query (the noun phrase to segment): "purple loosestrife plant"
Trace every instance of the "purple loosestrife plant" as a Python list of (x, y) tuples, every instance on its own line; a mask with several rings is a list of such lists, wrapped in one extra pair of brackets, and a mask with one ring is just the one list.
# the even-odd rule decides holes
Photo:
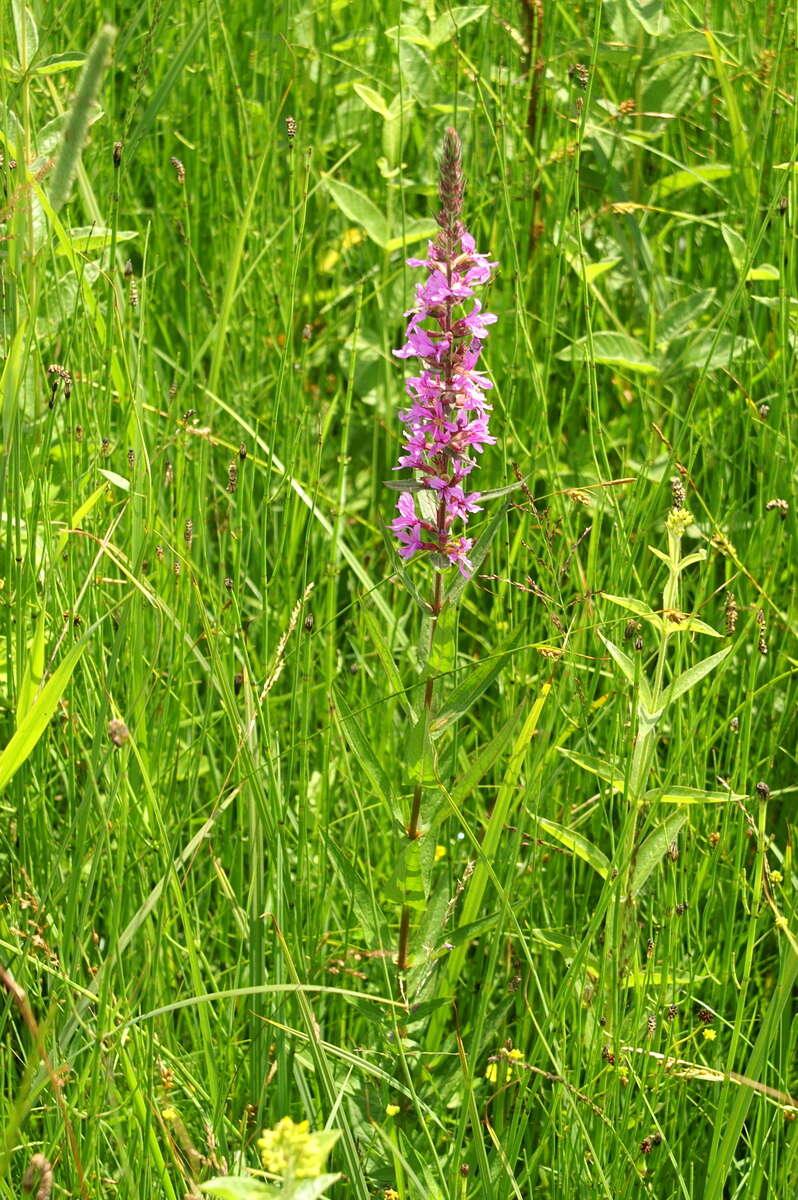
[[(405, 345), (393, 352), (401, 359), (418, 358), (421, 368), (405, 382), (411, 405), (398, 414), (407, 431), (397, 470), (412, 469), (414, 478), (390, 483), (400, 494), (392, 530), (399, 542), (399, 553), (405, 561), (423, 552), (435, 570), (433, 594), (425, 609), (427, 616), (418, 660), (424, 679), (423, 706), (408, 728), (404, 759), (414, 786), (403, 854), (399, 854), (395, 874), (402, 902), (397, 961), (400, 995), (405, 996), (405, 976), (410, 967), (411, 909), (425, 910), (433, 862), (429, 837), (437, 804), (432, 729), (436, 678), (454, 668), (457, 585), (470, 578), (476, 565), (469, 556), (473, 541), (462, 533), (472, 512), (479, 511), (480, 492), (467, 490), (468, 479), (485, 445), (496, 443), (488, 428), (489, 405), (484, 398), (492, 383), (477, 368), (486, 334), (497, 316), (484, 310), (474, 290), (489, 281), (495, 264), (476, 251), (475, 242), (461, 220), (464, 187), (459, 136), (453, 129), (446, 130), (440, 168), (438, 234), (423, 259), (408, 259), (409, 265), (426, 269), (426, 279), (416, 286), (416, 300), (408, 315)], [(456, 565), (463, 578), (443, 588), (443, 572)]]
[(393, 353), (400, 358), (419, 358), (422, 370), (405, 382), (412, 404), (398, 415), (406, 427), (404, 450), (395, 469), (409, 468), (415, 472), (414, 486), (400, 495), (391, 527), (400, 544), (399, 554), (406, 560), (421, 552), (429, 552), (432, 563), (439, 570), (455, 564), (467, 579), (473, 569), (468, 554), (473, 541), (454, 530), (457, 522), (466, 527), (471, 512), (480, 511), (480, 492), (467, 492), (464, 485), (485, 445), (496, 444), (488, 429), (490, 407), (484, 396), (493, 384), (476, 368), (489, 327), (498, 318), (483, 310), (474, 288), (488, 282), (495, 264), (476, 251), (475, 241), (460, 219), (464, 190), (460, 138), (451, 127), (445, 134), (439, 184), (441, 210), (437, 218), (441, 233), (429, 245), (426, 259), (408, 258), (408, 265), (427, 269), (427, 279), (416, 286), (416, 302), (407, 315), (406, 343)]

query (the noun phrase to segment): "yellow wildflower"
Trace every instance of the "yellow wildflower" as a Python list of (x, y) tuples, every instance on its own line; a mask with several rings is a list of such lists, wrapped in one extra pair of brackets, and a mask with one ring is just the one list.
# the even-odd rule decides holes
[(332, 1130), (310, 1134), (308, 1120), (296, 1123), (289, 1117), (283, 1117), (272, 1130), (264, 1130), (258, 1144), (264, 1169), (272, 1174), (290, 1179), (314, 1178), (323, 1172), (327, 1158), (340, 1133)]
[(385, 1111), (387, 1116), (392, 1117), (396, 1116), (400, 1111), (400, 1106), (393, 1104), (387, 1104)]

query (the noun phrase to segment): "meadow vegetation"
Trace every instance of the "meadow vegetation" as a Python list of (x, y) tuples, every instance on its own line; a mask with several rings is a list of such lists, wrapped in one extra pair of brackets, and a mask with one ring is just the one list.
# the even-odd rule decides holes
[[(426, 1200), (653, 1196), (656, 1200), (788, 1197), (798, 1188), (798, 874), (793, 858), (796, 769), (796, 406), (798, 57), (794, 6), (782, 0), (528, 0), (480, 5), (312, 0), (276, 4), (4, 0), (0, 12), (0, 405), (0, 1197), (20, 1197), (25, 1171), (33, 1194), (181, 1199), (224, 1174), (253, 1179), (215, 1194), (254, 1198), (281, 1175), (282, 1129), (309, 1173), (283, 1195)], [(399, 560), (391, 534), (406, 366), (396, 358), (419, 273), (405, 264), (434, 237), (439, 153), (448, 126), (463, 139), (466, 225), (498, 268), (483, 300), (498, 317), (481, 361), (493, 381), (491, 428), (477, 487), (498, 492), (469, 523), (479, 550), (472, 579), (444, 571), (451, 600), (430, 642), (431, 563)], [(305, 1143), (286, 1117), (339, 1137)], [(417, 787), (419, 839), (406, 837)]]

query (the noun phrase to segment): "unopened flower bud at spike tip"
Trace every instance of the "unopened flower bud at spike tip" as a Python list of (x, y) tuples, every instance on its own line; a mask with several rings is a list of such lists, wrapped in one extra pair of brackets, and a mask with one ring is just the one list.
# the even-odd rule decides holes
[(462, 147), (460, 139), (455, 129), (448, 127), (444, 136), (443, 149), (440, 166), (439, 183), (439, 196), (441, 203), (441, 211), (437, 219), (439, 224), (443, 230), (453, 230), (461, 215), (465, 186), (465, 182), (462, 170)]

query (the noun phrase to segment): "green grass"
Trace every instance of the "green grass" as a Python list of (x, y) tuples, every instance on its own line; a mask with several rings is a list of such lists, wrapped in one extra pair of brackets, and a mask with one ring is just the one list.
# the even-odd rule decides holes
[[(343, 1131), (329, 1168), (344, 1173), (330, 1196), (501, 1200), (512, 1197), (789, 1197), (798, 1184), (795, 866), (796, 698), (796, 28), (793, 5), (763, 0), (508, 4), (449, 10), (446, 6), (317, 2), (271, 6), (154, 0), (148, 6), (33, 3), (39, 47), (17, 55), (11, 4), (3, 3), (0, 396), (0, 747), (0, 961), (13, 976), (0, 996), (0, 1197), (14, 1197), (33, 1153), (53, 1162), (56, 1195), (182, 1198), (211, 1176), (258, 1166), (257, 1136), (285, 1115)], [(403, 264), (435, 212), (437, 156), (447, 124), (463, 137), (467, 224), (501, 267), (488, 299), (500, 318), (486, 347), (498, 444), (482, 456), (483, 490), (525, 477), (433, 663), (438, 701), (463, 711), (437, 739), (425, 796), (436, 819), (421, 845), (442, 847), (413, 916), (405, 1006), (395, 969), (412, 780), (408, 709), (421, 703), (423, 622), (381, 533), (396, 498), (385, 486), (399, 449), (404, 364), (393, 358), (416, 273)], [(611, 595), (663, 608), (665, 520), (679, 473), (693, 518), (683, 549), (707, 554), (683, 573), (679, 604), (723, 635), (669, 635), (662, 684), (727, 645), (729, 656), (668, 707), (635, 759), (641, 677), (654, 674), (661, 631), (606, 598)], [(80, 68), (37, 70), (49, 56), (88, 51), (107, 21), (118, 29), (70, 199), (54, 213), (48, 199), (55, 159)], [(631, 907), (619, 901), (645, 855), (650, 870)], [(687, 805), (665, 798), (677, 787), (715, 795)], [(733, 636), (725, 636), (728, 590), (740, 608)], [(409, 575), (429, 596), (431, 571), (414, 562)], [(629, 680), (599, 634), (630, 656)], [(71, 373), (53, 394), (51, 363)], [(69, 231), (107, 229), (93, 244)]]

